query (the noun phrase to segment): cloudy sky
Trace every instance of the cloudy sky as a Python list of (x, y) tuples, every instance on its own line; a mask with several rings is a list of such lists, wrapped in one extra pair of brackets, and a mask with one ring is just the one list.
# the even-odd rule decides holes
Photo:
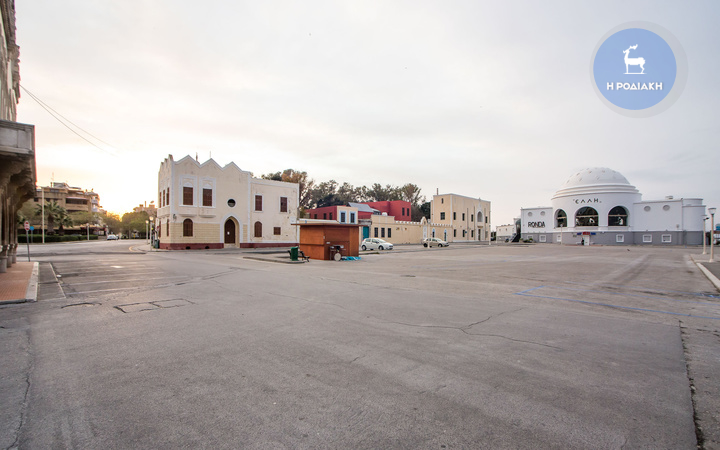
[[(222, 165), (232, 162), (258, 175), (288, 168), (305, 171), (318, 182), (333, 179), (355, 185), (416, 183), (429, 198), (436, 190), (491, 200), (494, 226), (510, 223), (522, 207), (550, 205), (552, 194), (573, 174), (586, 167), (609, 167), (622, 173), (649, 200), (671, 196), (704, 198), (707, 206), (720, 206), (720, 123), (717, 109), (720, 104), (720, 3), (713, 1), (676, 2), (654, 1), (557, 2), (403, 1), (250, 1), (129, 0), (121, 2), (78, 0), (16, 1), (18, 43), (21, 49), (21, 85), (80, 129), (93, 146), (67, 129), (23, 91), (18, 110), (18, 121), (35, 125), (38, 184), (47, 185), (53, 179), (99, 192), (104, 209), (120, 213), (157, 198), (157, 171), (166, 155), (211, 157)], [(688, 80), (682, 96), (666, 111), (651, 118), (628, 118), (604, 106), (592, 87), (590, 68), (593, 52), (605, 34), (622, 23), (640, 20), (654, 23), (670, 31), (682, 45), (688, 59)]]

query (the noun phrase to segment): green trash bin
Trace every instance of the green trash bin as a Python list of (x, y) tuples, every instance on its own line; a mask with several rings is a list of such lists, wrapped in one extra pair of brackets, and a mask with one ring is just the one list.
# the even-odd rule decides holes
[(298, 261), (299, 247), (291, 247), (290, 251), (290, 255), (291, 261)]

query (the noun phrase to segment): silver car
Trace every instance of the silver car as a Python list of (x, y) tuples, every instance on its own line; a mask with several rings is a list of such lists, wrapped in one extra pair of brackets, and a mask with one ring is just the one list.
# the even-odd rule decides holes
[(376, 238), (367, 238), (362, 241), (361, 248), (363, 251), (368, 250), (373, 250), (377, 249), (382, 250), (393, 250), (393, 244), (382, 239)]
[(433, 237), (429, 237), (431, 238), (427, 238), (423, 239), (423, 246), (426, 247), (435, 247), (433, 246), (442, 247), (447, 247), (449, 244), (445, 241), (441, 239)]

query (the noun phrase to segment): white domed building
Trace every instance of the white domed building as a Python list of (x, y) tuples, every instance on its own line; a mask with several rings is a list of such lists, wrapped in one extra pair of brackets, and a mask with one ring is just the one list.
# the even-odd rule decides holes
[(535, 242), (574, 244), (628, 245), (632, 244), (691, 245), (702, 245), (703, 216), (705, 209), (701, 198), (684, 198), (676, 199), (670, 196), (658, 201), (643, 201), (640, 192), (619, 172), (606, 168), (589, 168), (572, 175), (551, 198), (552, 207), (521, 208), (521, 237), (525, 240), (531, 239)]

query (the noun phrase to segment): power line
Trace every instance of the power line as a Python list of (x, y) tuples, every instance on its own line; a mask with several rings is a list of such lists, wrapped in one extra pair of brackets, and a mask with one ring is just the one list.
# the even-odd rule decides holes
[[(100, 150), (112, 154), (113, 156), (117, 156), (116, 149), (110, 144), (95, 136), (74, 123), (45, 103), (35, 95), (22, 85), (19, 86), (36, 102), (61, 124), (79, 137)], [(96, 140), (108, 146), (113, 150), (106, 149), (99, 146), (82, 135), (72, 128), (65, 122), (67, 122)]]

